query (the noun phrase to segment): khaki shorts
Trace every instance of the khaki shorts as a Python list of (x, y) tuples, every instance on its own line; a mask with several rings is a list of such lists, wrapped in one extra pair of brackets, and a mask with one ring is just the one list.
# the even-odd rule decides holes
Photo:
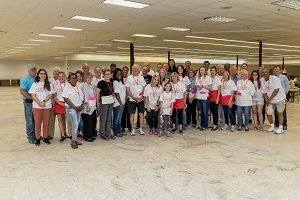
[[(283, 112), (285, 108), (285, 106), (286, 102), (285, 104), (286, 99), (282, 100), (282, 101), (275, 103), (270, 104), (272, 105), (274, 110), (275, 110), (276, 107), (277, 111), (277, 112), (282, 113), (283, 113)], [(266, 105), (266, 109), (267, 111), (267, 107)]]

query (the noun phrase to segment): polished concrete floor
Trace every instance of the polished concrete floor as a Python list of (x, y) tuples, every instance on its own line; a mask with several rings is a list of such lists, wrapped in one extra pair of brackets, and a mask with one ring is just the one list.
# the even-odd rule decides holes
[[(138, 135), (134, 137), (128, 136), (111, 141), (105, 141), (97, 139), (94, 143), (85, 143), (77, 150), (71, 149), (68, 142), (60, 144), (58, 127), (51, 145), (41, 144), (40, 148), (28, 143), (26, 139), (22, 100), (17, 87), (0, 87), (0, 143), (0, 199), (49, 199), (53, 200), (78, 199), (156, 199), (160, 200), (169, 199), (205, 199), (209, 200), (222, 199), (293, 200), (300, 200), (300, 124), (299, 119), (300, 103), (296, 102), (287, 104), (288, 121), (288, 130), (282, 135), (258, 131), (240, 132), (205, 131), (187, 130), (182, 137), (177, 133), (169, 138), (146, 135), (142, 136)], [(268, 125), (264, 125), (266, 130)]]

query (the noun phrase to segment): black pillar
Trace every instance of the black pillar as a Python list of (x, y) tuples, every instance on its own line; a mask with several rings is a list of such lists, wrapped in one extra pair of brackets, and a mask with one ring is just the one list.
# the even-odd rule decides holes
[(284, 64), (284, 58), (283, 56), (282, 63), (282, 70), (284, 70), (285, 69)]
[(170, 51), (168, 51), (168, 63), (170, 59)]
[(238, 70), (238, 64), (239, 56), (237, 54), (236, 59), (236, 66)]
[(134, 59), (135, 61), (134, 56), (134, 47), (133, 43), (130, 43), (130, 72), (132, 72), (132, 67), (134, 64)]
[(261, 67), (262, 65), (262, 41), (260, 41), (259, 44), (259, 65), (257, 66)]

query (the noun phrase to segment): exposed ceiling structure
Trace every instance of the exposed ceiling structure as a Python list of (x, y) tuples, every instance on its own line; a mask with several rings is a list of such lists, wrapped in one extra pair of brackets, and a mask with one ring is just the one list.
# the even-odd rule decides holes
[[(100, 0), (1, 0), (0, 5), (0, 59), (38, 60), (60, 60), (65, 55), (72, 57), (78, 54), (99, 55), (129, 56), (129, 43), (132, 42), (135, 46), (135, 55), (149, 57), (166, 57), (169, 50), (173, 58), (182, 58), (235, 59), (236, 55), (245, 60), (258, 59), (258, 47), (259, 41), (263, 41), (263, 59), (267, 60), (287, 58), (298, 58), (300, 54), (300, 10), (275, 4), (276, 0), (140, 0), (134, 1), (148, 5), (140, 9), (108, 4)], [(74, 19), (74, 16), (82, 16), (105, 19), (104, 22), (96, 22)], [(167, 27), (176, 27), (189, 29), (186, 31), (177, 31), (164, 29)], [(231, 22), (204, 20), (216, 16), (222, 16), (214, 20), (225, 20), (230, 17)], [(121, 0), (108, 0), (107, 2), (118, 2), (125, 3)], [(67, 30), (61, 30), (67, 27), (77, 29)]]

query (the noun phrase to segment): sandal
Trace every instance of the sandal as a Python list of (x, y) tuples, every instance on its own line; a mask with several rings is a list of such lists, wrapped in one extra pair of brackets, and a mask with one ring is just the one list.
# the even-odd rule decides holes
[(240, 131), (243, 129), (240, 127), (238, 127), (237, 130)]
[(71, 144), (71, 148), (76, 149), (78, 149), (78, 147), (76, 143), (76, 141), (71, 141), (70, 146)]
[(201, 130), (201, 127), (197, 127), (196, 130)]
[(263, 127), (261, 125), (259, 128), (260, 131), (264, 131)]
[(256, 130), (259, 128), (256, 126), (255, 125), (253, 129)]
[(249, 131), (249, 128), (247, 127), (246, 126), (245, 131)]
[(213, 131), (217, 130), (217, 126), (216, 126), (212, 128), (211, 127), (211, 131)]
[(75, 141), (76, 143), (76, 145), (82, 145), (82, 143), (77, 141)]
[(205, 128), (201, 128), (200, 131), (205, 131), (206, 129)]

